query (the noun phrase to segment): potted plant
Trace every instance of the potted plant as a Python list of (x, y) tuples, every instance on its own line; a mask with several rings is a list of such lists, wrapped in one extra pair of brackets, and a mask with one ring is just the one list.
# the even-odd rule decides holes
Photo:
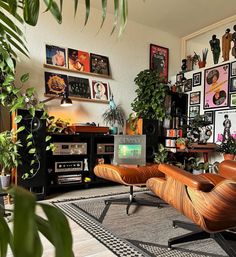
[(180, 149), (184, 150), (186, 147), (187, 143), (187, 139), (185, 138), (180, 137), (178, 138), (177, 138), (175, 143), (177, 148)]
[(155, 152), (154, 158), (154, 162), (158, 164), (163, 163), (167, 163), (168, 161), (168, 150), (161, 144), (159, 144), (158, 152), (156, 154)]
[(231, 136), (227, 141), (223, 142), (220, 143), (217, 147), (216, 151), (217, 151), (223, 154), (224, 155), (224, 159), (227, 160), (233, 160), (235, 159), (236, 149), (236, 140)]
[(114, 101), (113, 95), (112, 94), (109, 104), (109, 108), (102, 114), (103, 120), (106, 125), (110, 125), (110, 130), (111, 134), (116, 134), (121, 131), (123, 131), (124, 122), (125, 116), (123, 111), (120, 105), (116, 105)]
[(20, 157), (18, 153), (18, 147), (20, 147), (20, 141), (16, 141), (15, 137), (15, 133), (12, 131), (5, 131), (0, 133), (0, 158), (1, 176), (0, 174), (2, 188), (5, 188), (9, 187), (10, 182), (10, 178), (11, 172), (13, 168), (17, 167), (18, 163), (19, 163)]

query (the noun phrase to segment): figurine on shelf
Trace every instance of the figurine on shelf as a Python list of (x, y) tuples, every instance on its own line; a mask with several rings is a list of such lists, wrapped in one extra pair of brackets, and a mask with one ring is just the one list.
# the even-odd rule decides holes
[(187, 70), (187, 59), (182, 59), (182, 64), (181, 68), (182, 72), (186, 72)]
[(232, 54), (236, 59), (236, 25), (234, 25), (233, 30), (234, 28), (234, 33), (232, 35), (232, 40), (234, 44), (232, 50)]
[(229, 59), (229, 53), (231, 48), (232, 34), (230, 33), (230, 29), (228, 28), (225, 33), (222, 37), (222, 56), (224, 60), (224, 61), (228, 61)]
[(211, 40), (209, 41), (211, 48), (211, 52), (212, 50), (214, 64), (217, 64), (219, 60), (221, 50), (220, 47), (220, 40), (215, 36), (217, 35), (213, 35)]
[(189, 71), (193, 70), (193, 59), (191, 55), (188, 55), (186, 59), (187, 59), (186, 66), (187, 64), (187, 71)]

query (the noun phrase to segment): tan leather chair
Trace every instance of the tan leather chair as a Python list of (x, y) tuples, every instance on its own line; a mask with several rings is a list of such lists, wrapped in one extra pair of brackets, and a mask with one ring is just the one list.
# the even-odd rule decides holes
[(184, 215), (190, 219), (194, 224), (178, 221), (173, 221), (173, 227), (179, 226), (191, 230), (192, 232), (186, 235), (173, 238), (168, 240), (168, 246), (170, 249), (172, 245), (207, 238), (213, 238), (224, 250), (231, 257), (236, 256), (236, 249), (233, 249), (227, 240), (228, 239), (236, 241), (236, 234), (228, 230), (235, 227), (236, 227), (236, 161), (223, 161), (219, 166), (219, 174), (205, 173), (207, 174), (194, 175), (179, 168), (166, 164), (160, 164), (158, 168), (165, 175), (164, 177), (152, 178), (147, 181), (147, 187), (156, 195), (178, 210)]
[[(107, 164), (100, 164), (94, 167), (94, 171), (95, 175), (106, 180), (112, 181), (130, 187), (130, 192), (129, 199), (110, 199), (105, 201), (106, 204), (110, 203), (123, 204), (127, 204), (126, 213), (129, 214), (129, 209), (131, 204), (134, 203), (151, 206), (153, 206), (153, 201), (152, 203), (137, 201), (135, 200), (133, 192), (133, 186), (146, 186), (146, 181), (153, 177), (158, 177), (164, 175), (158, 171), (158, 165), (156, 164), (149, 165), (136, 167), (137, 166), (118, 166)], [(157, 202), (155, 206), (159, 206)]]

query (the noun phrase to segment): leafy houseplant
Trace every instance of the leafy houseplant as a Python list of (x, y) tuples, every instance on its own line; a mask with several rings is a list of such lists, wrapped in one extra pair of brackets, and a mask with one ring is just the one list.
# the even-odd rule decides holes
[(175, 143), (177, 148), (181, 149), (185, 149), (186, 148), (187, 140), (188, 139), (180, 137), (178, 138), (177, 138)]
[(165, 147), (161, 144), (159, 144), (158, 152), (156, 153), (155, 154), (154, 158), (154, 162), (158, 164), (163, 163), (167, 163), (168, 161), (168, 152)]
[(133, 110), (139, 118), (152, 119), (163, 121), (166, 116), (167, 118), (167, 111), (164, 105), (165, 98), (169, 88), (163, 81), (160, 77), (158, 72), (154, 70), (147, 70), (142, 71), (137, 75), (135, 79), (135, 83), (138, 87), (136, 90), (137, 96), (131, 104)]
[(217, 151), (223, 154), (224, 154), (224, 158), (227, 159), (234, 159), (236, 154), (236, 140), (232, 137), (231, 137), (225, 142), (221, 142), (217, 147)]

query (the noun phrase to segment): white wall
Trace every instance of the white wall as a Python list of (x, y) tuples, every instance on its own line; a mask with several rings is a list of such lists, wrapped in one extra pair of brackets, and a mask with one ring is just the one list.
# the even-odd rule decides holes
[[(127, 116), (131, 111), (131, 103), (136, 96), (135, 91), (136, 87), (133, 81), (135, 77), (140, 71), (149, 67), (149, 47), (150, 43), (169, 48), (169, 76), (176, 74), (180, 66), (179, 62), (180, 58), (180, 39), (165, 32), (141, 25), (135, 22), (129, 21), (125, 32), (119, 40), (116, 35), (110, 36), (113, 23), (113, 15), (108, 15), (104, 26), (98, 34), (101, 18), (101, 12), (96, 9), (91, 9), (91, 16), (87, 26), (83, 28), (84, 11), (81, 4), (79, 12), (76, 18), (73, 17), (73, 10), (72, 1), (68, 1), (64, 6), (62, 25), (58, 25), (54, 20), (50, 14), (41, 14), (39, 22), (36, 27), (26, 27), (25, 31), (31, 58), (27, 59), (23, 57), (21, 62), (17, 66), (17, 70), (18, 76), (23, 73), (30, 72), (30, 82), (25, 86), (33, 86), (37, 88), (38, 97), (41, 100), (45, 99), (44, 94), (45, 90), (44, 75), (45, 68), (42, 67), (45, 62), (45, 43), (82, 50), (103, 55), (109, 57), (112, 79), (100, 79), (105, 82), (109, 82), (116, 103), (121, 104)], [(101, 115), (107, 107), (107, 104), (84, 102), (74, 101), (73, 107), (65, 108), (60, 107), (58, 99), (47, 103), (49, 112), (57, 117), (66, 118), (71, 122), (80, 122), (93, 121), (103, 125)], [(75, 76), (77, 74), (66, 72), (58, 72), (63, 74)], [(77, 76), (92, 79), (94, 77), (79, 74)]]

